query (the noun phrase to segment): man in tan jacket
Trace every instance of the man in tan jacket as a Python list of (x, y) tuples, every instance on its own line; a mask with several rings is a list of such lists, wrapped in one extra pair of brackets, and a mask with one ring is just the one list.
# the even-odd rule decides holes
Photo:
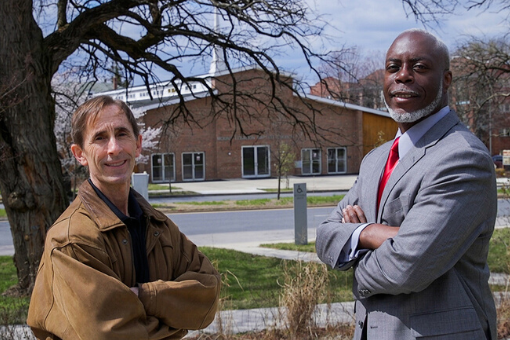
[(209, 261), (169, 218), (154, 208), (130, 187), (130, 179), (135, 163), (135, 159), (141, 152), (141, 137), (133, 114), (126, 104), (105, 95), (89, 100), (74, 113), (72, 122), (73, 136), (72, 152), (78, 161), (89, 170), (90, 178), (81, 185), (76, 199), (48, 231), (44, 251), (31, 300), (27, 322), (38, 339), (92, 339), (96, 340), (131, 339), (180, 339), (191, 329), (204, 328), (212, 322), (217, 308), (220, 285), (220, 276)]

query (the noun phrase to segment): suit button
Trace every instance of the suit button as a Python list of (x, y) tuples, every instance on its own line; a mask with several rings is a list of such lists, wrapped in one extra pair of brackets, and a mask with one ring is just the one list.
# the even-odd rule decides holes
[(358, 324), (361, 329), (363, 329), (363, 325), (364, 325), (363, 321), (358, 321)]
[(370, 294), (372, 292), (369, 290), (365, 289), (361, 289), (357, 292), (361, 295), (360, 296), (364, 297)]

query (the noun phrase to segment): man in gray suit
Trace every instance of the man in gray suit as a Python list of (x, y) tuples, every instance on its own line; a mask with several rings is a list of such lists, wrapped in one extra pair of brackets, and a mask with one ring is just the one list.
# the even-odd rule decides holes
[[(453, 76), (449, 68), (449, 55), (446, 46), (434, 36), (422, 30), (408, 30), (398, 36), (387, 52), (385, 68), (384, 95), (389, 112), (399, 127), (396, 138), (399, 143), (389, 142), (371, 151), (363, 160), (356, 183), (327, 219), (318, 227), (316, 245), (317, 253), (322, 261), (339, 270), (354, 269), (353, 292), (355, 296), (356, 329), (354, 339), (438, 339), (459, 340), (496, 339), (496, 314), (494, 302), (488, 283), (489, 273), (487, 258), (489, 243), (494, 228), (497, 205), (497, 199), (494, 166), (486, 148), (459, 120), (455, 112), (449, 109), (447, 94)], [(385, 186), (380, 183), (388, 159), (394, 158), (397, 163)]]

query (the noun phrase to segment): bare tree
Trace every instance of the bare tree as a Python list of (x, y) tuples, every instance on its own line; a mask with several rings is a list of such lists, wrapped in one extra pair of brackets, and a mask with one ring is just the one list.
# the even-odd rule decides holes
[(270, 120), (269, 121), (271, 122), (268, 129), (268, 136), (271, 140), (271, 146), (270, 151), (272, 159), (272, 163), (275, 169), (278, 182), (277, 191), (277, 200), (280, 200), (281, 194), (281, 185), (282, 177), (285, 177), (286, 183), (286, 189), (289, 189), (289, 182), (288, 175), (293, 171), (295, 166), (294, 162), (296, 158), (296, 149), (297, 141), (301, 138), (293, 130), (291, 125), (277, 116)]
[[(222, 54), (229, 72), (234, 67), (256, 64), (270, 75), (274, 86), (281, 82), (281, 75), (273, 58), (278, 46), (289, 44), (299, 48), (307, 62), (311, 64), (315, 58), (327, 58), (311, 51), (307, 44), (307, 37), (320, 35), (323, 28), (310, 18), (303, 3), (298, 0), (247, 1), (133, 0), (90, 1), (44, 0), (7, 0), (0, 3), (1, 38), (0, 73), (1, 88), (0, 147), (4, 161), (0, 163), (0, 185), (14, 240), (20, 292), (30, 292), (39, 262), (46, 230), (67, 206), (68, 200), (64, 190), (60, 161), (55, 146), (54, 124), (55, 118), (55, 102), (52, 96), (51, 79), (58, 69), (69, 69), (91, 82), (111, 77), (111, 64), (117, 64), (125, 72), (124, 78), (128, 80), (139, 77), (147, 84), (157, 81), (156, 70), (165, 70), (172, 83), (200, 82), (206, 86), (214, 98), (215, 92), (210, 82), (200, 77), (185, 77), (176, 65), (180, 60), (189, 63), (197, 62), (211, 55), (215, 45)], [(211, 25), (212, 13), (217, 9), (229, 26), (221, 31), (215, 31)], [(193, 119), (183, 104), (169, 122), (179, 116)], [(230, 117), (236, 123), (235, 108)], [(185, 97), (178, 93), (182, 104)]]
[(323, 90), (321, 95), (345, 102), (372, 108), (379, 109), (384, 108), (382, 93), (384, 74), (383, 68), (384, 52), (376, 51), (365, 52), (357, 46), (340, 51), (336, 51), (332, 53), (333, 62), (321, 66), (322, 79), (319, 85)]
[(453, 54), (451, 65), (454, 76), (452, 91), (452, 104), (466, 124), (471, 128), (474, 133), (490, 147), (490, 137), (493, 133), (494, 122), (500, 122), (508, 112), (501, 109), (503, 103), (507, 102), (510, 95), (510, 45), (505, 38), (486, 40), (472, 37), (457, 49)]
[[(278, 110), (306, 134), (316, 133), (313, 116), (321, 113), (314, 110), (307, 118), (286, 107), (286, 103), (277, 96), (277, 88), (287, 87), (301, 99), (303, 86), (290, 82), (282, 74), (274, 58), (284, 44), (298, 50), (314, 72), (316, 62), (328, 60), (329, 56), (319, 54), (311, 50), (308, 38), (322, 35), (323, 23), (311, 16), (303, 0), (78, 0), (1, 0), (0, 5), (0, 141), (0, 185), (14, 241), (15, 257), (19, 281), (18, 288), (21, 293), (30, 292), (35, 278), (46, 230), (68, 205), (54, 133), (55, 105), (51, 87), (51, 79), (58, 70), (70, 69), (92, 82), (111, 77), (111, 65), (118, 65), (124, 77), (130, 83), (136, 76), (148, 84), (159, 80), (157, 74), (161, 70), (174, 86), (191, 82), (203, 83), (210, 95), (225, 110), (215, 111), (227, 115), (239, 134), (245, 132), (236, 106), (243, 98), (243, 92), (238, 86), (232, 67), (256, 65), (267, 73), (272, 85), (270, 101), (261, 104)], [(201, 77), (190, 77), (183, 74), (181, 66), (200, 62), (210, 57), (215, 48), (224, 60), (228, 72), (232, 75), (233, 91), (227, 100), (217, 95), (211, 82)], [(427, 11), (433, 7), (419, 7), (428, 1), (404, 1), (405, 5), (420, 19), (435, 11)], [(168, 125), (179, 117), (194, 120), (185, 106), (184, 96), (178, 92), (182, 106), (168, 117)], [(211, 24), (211, 16), (217, 9), (226, 24), (222, 31), (216, 31)], [(443, 1), (431, 1), (431, 5), (443, 10)]]
[(280, 200), (281, 190), (281, 185), (282, 177), (285, 177), (286, 183), (286, 189), (289, 189), (289, 180), (288, 176), (294, 168), (294, 162), (296, 158), (296, 154), (294, 153), (294, 149), (292, 145), (287, 142), (279, 140), (277, 144), (277, 150), (273, 154), (273, 158), (275, 159), (275, 163), (277, 174), (278, 182), (277, 199)]

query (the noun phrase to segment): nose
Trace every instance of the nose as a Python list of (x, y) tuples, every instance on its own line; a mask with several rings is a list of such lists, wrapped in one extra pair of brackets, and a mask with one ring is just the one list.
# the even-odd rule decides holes
[(120, 145), (118, 141), (115, 137), (113, 137), (109, 139), (108, 146), (108, 154), (111, 154), (115, 155), (119, 153), (121, 149)]
[(395, 81), (398, 83), (409, 83), (414, 81), (414, 76), (412, 72), (412, 68), (407, 66), (408, 65), (403, 65), (397, 73), (396, 72)]

